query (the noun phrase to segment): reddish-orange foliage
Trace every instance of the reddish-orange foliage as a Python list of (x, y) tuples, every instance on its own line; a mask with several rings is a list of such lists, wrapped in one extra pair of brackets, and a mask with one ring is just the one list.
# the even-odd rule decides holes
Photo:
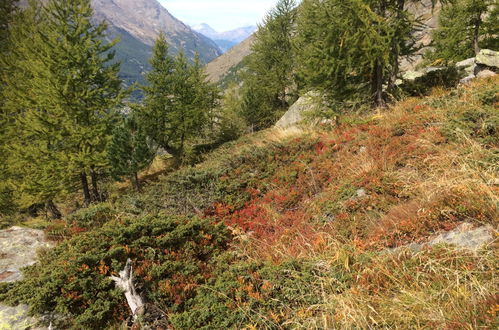
[[(225, 183), (237, 180), (247, 171), (252, 171), (256, 168), (267, 170), (266, 174), (256, 178), (245, 188), (250, 199), (240, 207), (220, 202), (214, 204), (205, 214), (251, 233), (256, 247), (268, 254), (275, 248), (288, 249), (287, 254), (301, 254), (303, 249), (320, 248), (313, 242), (318, 242), (323, 232), (352, 241), (360, 248), (381, 248), (398, 246), (425, 237), (438, 230), (453, 228), (457, 222), (465, 220), (463, 214), (471, 215), (478, 220), (486, 220), (488, 215), (481, 212), (480, 201), (476, 202), (459, 193), (449, 192), (428, 200), (407, 188), (413, 184), (410, 177), (404, 178), (404, 171), (430, 172), (427, 160), (445, 152), (446, 139), (434, 123), (440, 121), (438, 111), (426, 105), (408, 103), (407, 110), (382, 120), (350, 125), (343, 125), (318, 137), (294, 139), (273, 149), (273, 154), (261, 160), (261, 164), (244, 164), (222, 178)], [(440, 210), (450, 205), (460, 205), (464, 211), (459, 214), (443, 214)], [(355, 192), (361, 188), (366, 196), (357, 197)]]

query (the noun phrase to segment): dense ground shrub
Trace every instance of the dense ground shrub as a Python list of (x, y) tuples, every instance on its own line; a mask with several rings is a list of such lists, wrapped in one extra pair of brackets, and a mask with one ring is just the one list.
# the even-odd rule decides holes
[(54, 249), (40, 254), (40, 262), (24, 270), (25, 279), (13, 285), (0, 299), (14, 304), (25, 303), (29, 305), (31, 312), (38, 314), (51, 313), (70, 317), (69, 323), (58, 326), (67, 327), (101, 329), (127, 317), (129, 313), (126, 306), (123, 293), (116, 289), (110, 277), (123, 269), (128, 257), (132, 260), (139, 290), (148, 301), (159, 304), (166, 310), (174, 310), (181, 309), (183, 305), (193, 294), (195, 287), (206, 282), (213, 270), (211, 260), (226, 249), (230, 238), (224, 226), (214, 224), (207, 220), (192, 218), (158, 216), (112, 221), (100, 228), (76, 236), (62, 243)]

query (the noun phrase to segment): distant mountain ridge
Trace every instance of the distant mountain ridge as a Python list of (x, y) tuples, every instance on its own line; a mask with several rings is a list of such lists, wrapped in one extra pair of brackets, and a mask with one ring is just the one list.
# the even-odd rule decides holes
[(203, 35), (195, 31), (172, 15), (156, 0), (91, 0), (95, 13), (95, 20), (99, 22), (105, 20), (109, 26), (108, 34), (110, 38), (120, 38), (121, 42), (115, 47), (117, 57), (122, 63), (122, 77), (129, 84), (136, 82), (143, 82), (143, 73), (150, 69), (148, 61), (151, 54), (151, 48), (160, 32), (163, 31), (170, 46), (172, 55), (183, 50), (188, 58), (193, 59), (196, 53), (199, 53), (202, 63), (208, 63), (222, 54), (222, 52), (215, 42)]
[(257, 27), (252, 25), (253, 26), (248, 26), (242, 27), (228, 31), (222, 32), (218, 32), (209, 25), (205, 23), (202, 23), (198, 25), (192, 26), (192, 29), (200, 33), (214, 41), (221, 49), (221, 50), (225, 52), (245, 40), (256, 31)]

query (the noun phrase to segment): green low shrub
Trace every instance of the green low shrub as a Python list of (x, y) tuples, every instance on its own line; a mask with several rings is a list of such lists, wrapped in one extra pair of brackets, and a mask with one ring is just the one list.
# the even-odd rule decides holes
[(45, 314), (64, 315), (66, 320), (54, 325), (61, 328), (104, 329), (130, 316), (124, 295), (114, 284), (110, 277), (123, 269), (128, 257), (132, 260), (138, 289), (148, 302), (160, 305), (164, 311), (173, 311), (182, 310), (185, 302), (193, 297), (196, 287), (205, 283), (213, 270), (212, 259), (225, 251), (231, 238), (224, 226), (196, 218), (157, 216), (138, 219), (128, 219), (111, 221), (100, 228), (76, 236), (63, 242), (52, 250), (45, 251), (39, 255), (39, 263), (24, 269), (24, 280), (1, 290), (0, 300), (10, 304), (24, 303), (29, 305), (31, 313), (40, 315)]

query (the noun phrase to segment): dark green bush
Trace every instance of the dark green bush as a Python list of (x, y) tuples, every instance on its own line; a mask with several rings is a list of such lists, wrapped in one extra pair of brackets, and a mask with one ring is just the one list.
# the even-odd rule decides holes
[(110, 277), (123, 269), (128, 257), (132, 260), (139, 290), (148, 302), (159, 305), (166, 311), (182, 310), (185, 302), (194, 296), (196, 287), (207, 281), (213, 269), (212, 259), (225, 251), (230, 238), (225, 226), (194, 218), (156, 216), (133, 220), (111, 221), (101, 228), (84, 233), (62, 243), (54, 249), (40, 254), (40, 262), (24, 270), (25, 277), (0, 296), (0, 300), (12, 304), (27, 303), (32, 313), (39, 314), (53, 313), (66, 316), (72, 320), (67, 324), (57, 324), (61, 328), (71, 327), (89, 329), (103, 329), (127, 317), (129, 312), (122, 292), (116, 288)]
[[(207, 285), (200, 287), (195, 297), (183, 311), (172, 316), (171, 321), (174, 328), (179, 329), (240, 329), (247, 328), (270, 329), (282, 329), (285, 322), (293, 319), (297, 310), (310, 307), (321, 302), (321, 288), (319, 279), (326, 274), (310, 260), (293, 260), (277, 265), (269, 263), (262, 263), (239, 261), (232, 257), (225, 256), (220, 262), (217, 271), (211, 281)], [(338, 289), (341, 290), (341, 283), (346, 283), (350, 280), (338, 272)]]
[(87, 229), (97, 228), (110, 221), (115, 217), (117, 213), (113, 206), (107, 203), (99, 203), (101, 204), (96, 204), (89, 207), (81, 209), (73, 213), (67, 217), (67, 222), (72, 225)]

